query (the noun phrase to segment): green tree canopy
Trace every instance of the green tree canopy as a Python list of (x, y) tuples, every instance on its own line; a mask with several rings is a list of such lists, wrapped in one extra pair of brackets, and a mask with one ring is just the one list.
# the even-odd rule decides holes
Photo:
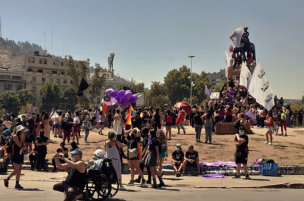
[(11, 113), (12, 112), (16, 114), (18, 114), (19, 109), (21, 105), (20, 104), (19, 99), (16, 93), (17, 92), (11, 91), (4, 91), (4, 92), (0, 94), (0, 103), (2, 104), (2, 108), (4, 108), (7, 112)]
[(59, 96), (60, 94), (60, 88), (58, 84), (56, 83), (54, 84), (50, 82), (46, 82), (40, 90), (39, 92), (40, 94), (42, 106), (44, 109), (49, 111), (50, 110), (53, 108), (56, 108), (56, 104), (60, 102), (61, 100)]
[(24, 106), (28, 103), (32, 103), (33, 101), (33, 96), (32, 92), (26, 89), (21, 89), (23, 90), (19, 90), (17, 93), (17, 95), (19, 99), (20, 105)]
[(139, 93), (144, 92), (144, 87), (145, 87), (144, 83), (140, 83), (136, 84), (134, 83), (130, 85), (120, 85), (118, 88), (118, 90), (122, 90), (124, 86), (128, 87), (129, 88), (134, 92)]
[(105, 74), (100, 66), (94, 68), (94, 73), (92, 79), (92, 91), (90, 99), (91, 103), (94, 103), (94, 99), (102, 93), (102, 89), (105, 83)]
[(170, 106), (170, 100), (164, 88), (164, 84), (163, 84), (159, 82), (152, 82), (151, 89), (146, 93), (147, 101), (148, 105), (158, 107), (163, 108), (165, 104), (169, 104), (167, 105)]

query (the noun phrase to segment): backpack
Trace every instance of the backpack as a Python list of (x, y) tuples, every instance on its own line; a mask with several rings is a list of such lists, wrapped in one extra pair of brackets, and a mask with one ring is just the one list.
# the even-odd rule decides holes
[(112, 159), (105, 158), (103, 162), (102, 169), (103, 170), (101, 170), (103, 174), (107, 176), (110, 180), (112, 184), (118, 183), (116, 182), (118, 181), (117, 174), (114, 167), (112, 163)]

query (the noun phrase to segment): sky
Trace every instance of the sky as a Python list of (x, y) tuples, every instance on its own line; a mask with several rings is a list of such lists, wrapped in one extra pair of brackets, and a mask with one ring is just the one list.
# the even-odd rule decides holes
[(46, 47), (49, 53), (60, 56), (71, 55), (77, 60), (83, 60), (90, 58), (92, 67), (97, 62), (106, 68), (108, 64), (107, 59), (111, 52), (115, 52), (114, 67), (115, 73), (127, 79), (133, 78), (149, 87), (152, 81), (163, 81), (168, 71), (186, 65), (190, 67), (189, 55), (194, 55), (193, 64), (193, 71), (197, 73), (204, 72), (215, 72), (225, 67), (225, 59), (224, 50), (228, 50), (231, 42), (229, 37), (234, 30), (243, 25), (249, 27), (250, 41), (256, 45), (256, 56), (265, 70), (272, 89), (278, 97), (300, 99), (304, 92), (304, 66), (303, 62), (304, 52), (304, 23), (303, 0), (257, 0), (253, 1), (235, 0), (130, 0), (85, 0), (54, 0), (50, 1), (40, 0), (0, 0), (0, 16), (2, 20), (2, 37), (19, 41), (28, 41)]

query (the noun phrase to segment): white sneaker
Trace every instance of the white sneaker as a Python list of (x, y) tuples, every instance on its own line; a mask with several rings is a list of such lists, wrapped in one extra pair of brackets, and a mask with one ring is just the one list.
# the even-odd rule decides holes
[(126, 190), (126, 189), (123, 185), (122, 187), (121, 185), (120, 190)]
[(270, 145), (272, 145), (272, 143), (267, 143)]
[(267, 140), (265, 143), (264, 141), (264, 144), (268, 144)]

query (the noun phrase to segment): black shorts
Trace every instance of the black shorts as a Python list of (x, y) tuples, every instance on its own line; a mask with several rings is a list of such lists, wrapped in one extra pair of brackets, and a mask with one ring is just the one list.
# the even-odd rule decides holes
[(241, 151), (236, 151), (235, 156), (235, 163), (238, 164), (247, 164), (248, 156), (249, 155), (245, 153), (247, 152)]
[(23, 164), (24, 160), (24, 158), (23, 154), (21, 155), (18, 153), (14, 153), (17, 154), (13, 156), (12, 159), (13, 163), (19, 164)]
[(35, 135), (30, 135), (30, 136), (25, 138), (25, 142), (28, 143), (35, 143)]

